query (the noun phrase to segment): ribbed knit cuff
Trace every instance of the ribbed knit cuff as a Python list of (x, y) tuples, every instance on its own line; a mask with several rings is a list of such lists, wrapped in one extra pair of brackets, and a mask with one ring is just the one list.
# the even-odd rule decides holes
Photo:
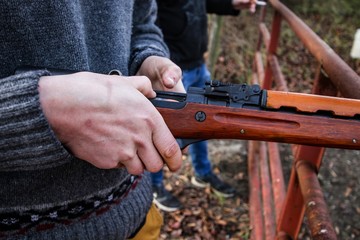
[(0, 171), (12, 171), (42, 169), (59, 165), (69, 160), (69, 154), (55, 136), (48, 123), (44, 115), (40, 105), (38, 87), (38, 82), (41, 76), (49, 75), (48, 71), (32, 71), (11, 76), (0, 80)]

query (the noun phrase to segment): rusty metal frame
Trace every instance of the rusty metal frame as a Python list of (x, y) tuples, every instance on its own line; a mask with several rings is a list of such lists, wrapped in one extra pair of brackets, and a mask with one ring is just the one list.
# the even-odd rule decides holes
[[(277, 143), (269, 143), (249, 141), (248, 150), (250, 201), (250, 219), (252, 230), (251, 239), (297, 239), (303, 222), (304, 215), (306, 215), (312, 239), (337, 239), (317, 176), (323, 157), (325, 148), (307, 146), (293, 145), (292, 149), (294, 160), (288, 185), (286, 191), (282, 170), (280, 156)], [(313, 85), (312, 94), (347, 97), (356, 99), (360, 99), (360, 77), (317, 35), (296, 15), (278, 0), (269, 0), (268, 5), (273, 8), (274, 12), (270, 33), (265, 23), (266, 7), (262, 7), (260, 15), (259, 32), (259, 37), (254, 58), (252, 83), (261, 84), (264, 89), (272, 89), (284, 91), (288, 91), (285, 79), (282, 73), (276, 52), (280, 36), (281, 23), (285, 22), (319, 63)], [(262, 46), (265, 46), (266, 53), (262, 53)], [(263, 63), (263, 55), (267, 56)]]

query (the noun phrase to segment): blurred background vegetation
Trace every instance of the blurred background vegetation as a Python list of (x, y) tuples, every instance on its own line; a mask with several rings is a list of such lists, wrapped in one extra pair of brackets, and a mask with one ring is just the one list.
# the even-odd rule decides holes
[[(251, 78), (253, 58), (258, 37), (258, 28), (259, 8), (256, 14), (252, 14), (247, 11), (243, 11), (239, 17), (224, 17), (210, 16), (210, 38), (211, 42), (210, 46), (208, 63), (213, 74), (213, 78), (224, 81), (237, 82), (249, 82)], [(353, 42), (356, 29), (360, 27), (360, 0), (348, 0), (340, 1), (334, 0), (320, 1), (304, 0), (300, 1), (294, 0), (281, 1), (299, 17), (343, 59), (360, 75), (360, 59), (350, 59), (350, 52)], [(316, 61), (308, 52), (289, 27), (285, 21), (282, 21), (281, 35), (277, 53), (284, 74), (289, 83), (297, 91), (308, 91), (308, 84), (311, 84), (316, 66)], [(266, 24), (271, 31), (271, 23), (273, 15), (271, 7), (267, 7)], [(213, 27), (220, 26), (216, 35), (216, 28)]]
[[(192, 174), (191, 162), (184, 160), (183, 168), (176, 174), (165, 171), (166, 186), (181, 200), (184, 205), (185, 209), (174, 213), (164, 213), (164, 224), (161, 234), (161, 239), (173, 239), (180, 240), (199, 239), (216, 240), (220, 239), (243, 240), (249, 239), (251, 232), (249, 220), (247, 160), (247, 154), (246, 141), (236, 140), (229, 140), (225, 141), (211, 140), (209, 147), (209, 153), (215, 172), (220, 173), (224, 180), (235, 186), (239, 193), (237, 197), (229, 199), (218, 199), (210, 190), (200, 191), (192, 186), (189, 180)], [(209, 51), (206, 57), (214, 79), (234, 83), (245, 82), (249, 83), (251, 79), (254, 54), (259, 35), (258, 24), (260, 9), (254, 15), (245, 10), (237, 17), (220, 17), (209, 15), (210, 42)], [(348, 151), (340, 149), (327, 149), (319, 176), (320, 181), (325, 193), (326, 201), (339, 239), (360, 239), (360, 180), (359, 176), (360, 168), (360, 151)], [(350, 53), (356, 29), (360, 27), (360, 0), (328, 0), (324, 1), (304, 0), (287, 0), (282, 2), (299, 17), (343, 59), (360, 75), (360, 59), (350, 59)], [(285, 78), (291, 91), (302, 92), (310, 92), (315, 73), (318, 64), (283, 20), (277, 56)], [(285, 180), (288, 179), (293, 160), (289, 145), (281, 144), (280, 148)], [(271, 6), (267, 6), (266, 24), (270, 31), (273, 13)], [(310, 239), (307, 229), (303, 226), (299, 239)]]

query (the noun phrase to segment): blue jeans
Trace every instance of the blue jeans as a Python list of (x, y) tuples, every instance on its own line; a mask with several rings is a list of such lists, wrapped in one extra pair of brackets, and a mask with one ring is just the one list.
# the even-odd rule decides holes
[[(195, 175), (200, 176), (205, 176), (211, 172), (211, 164), (208, 157), (208, 150), (207, 141), (202, 141), (189, 145), (189, 153), (191, 157), (193, 168), (194, 166)], [(183, 70), (183, 77), (182, 81), (186, 90), (190, 87), (203, 87), (205, 84), (205, 82), (210, 80), (210, 74), (205, 64), (204, 64), (196, 68), (189, 70)], [(163, 172), (161, 169), (159, 172), (151, 174), (152, 180), (152, 185), (158, 185), (162, 184), (163, 178)]]

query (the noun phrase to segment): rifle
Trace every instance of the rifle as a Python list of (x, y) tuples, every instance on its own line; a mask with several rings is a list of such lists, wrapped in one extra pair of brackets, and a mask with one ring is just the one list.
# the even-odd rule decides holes
[(204, 88), (189, 87), (187, 94), (157, 91), (157, 97), (151, 100), (163, 117), (167, 125), (175, 137), (187, 139), (182, 147), (200, 139), (237, 139), (269, 141), (328, 147), (352, 149), (360, 149), (360, 100), (321, 96), (317, 95), (285, 92), (260, 89), (259, 85), (233, 84), (225, 84), (218, 81), (211, 81), (206, 84)]
[[(315, 95), (267, 90), (261, 89), (259, 85), (233, 84), (224, 83), (217, 81), (210, 81), (202, 88), (190, 87), (186, 93), (156, 91), (157, 97), (150, 100), (161, 114), (174, 137), (182, 139), (181, 144), (182, 148), (194, 142), (209, 139), (233, 139), (256, 140), (288, 143), (347, 149), (360, 149), (360, 100)], [(54, 75), (76, 73), (71, 71), (55, 69), (28, 67), (17, 69), (16, 73), (32, 70), (46, 69)]]

